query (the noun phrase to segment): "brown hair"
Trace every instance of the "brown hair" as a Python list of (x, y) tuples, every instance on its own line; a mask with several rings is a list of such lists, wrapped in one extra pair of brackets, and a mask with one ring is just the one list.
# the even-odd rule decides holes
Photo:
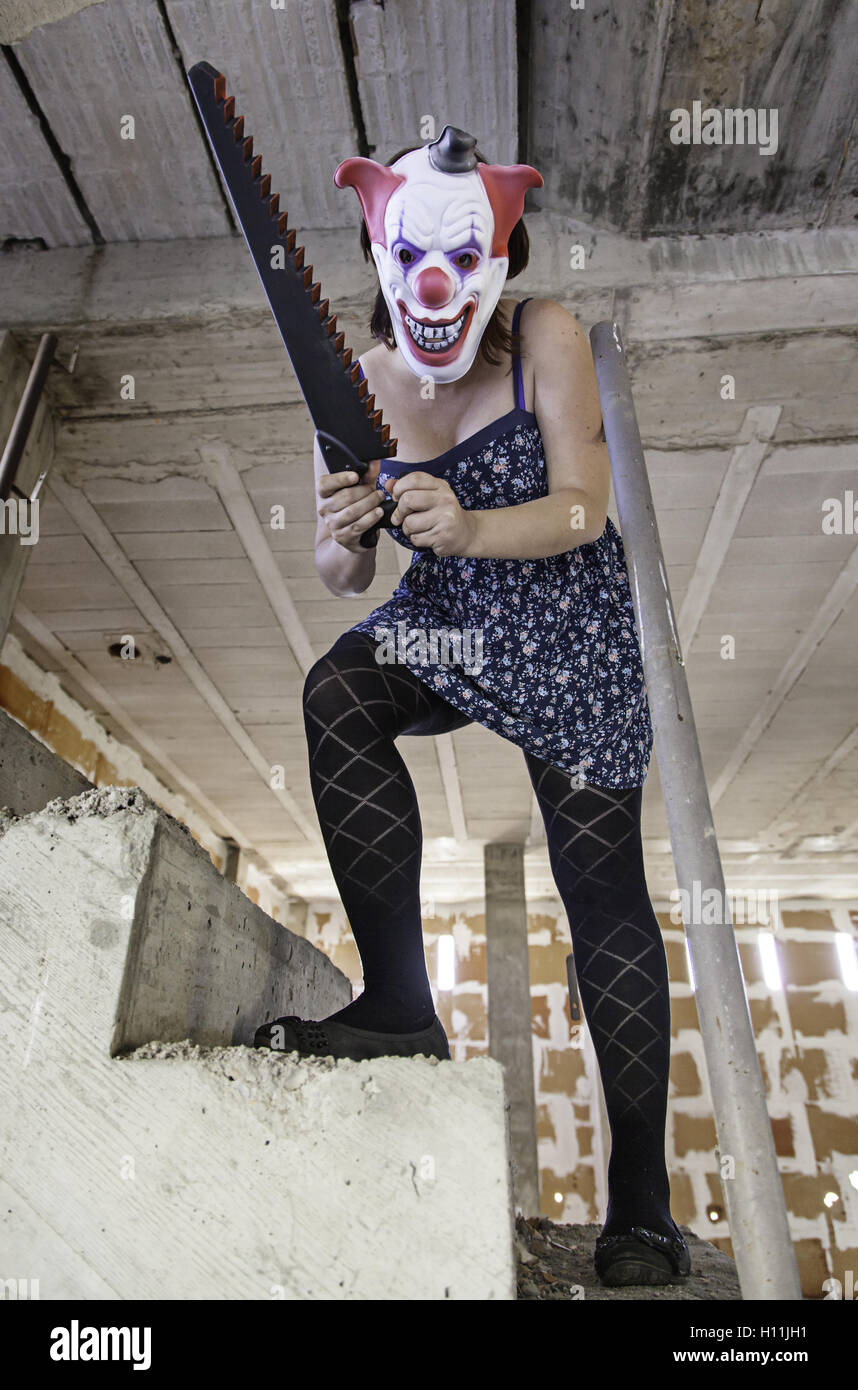
[[(520, 352), (520, 335), (511, 333), (505, 326), (498, 304), (484, 331), (479, 348), (480, 354), (489, 365), (500, 365), (500, 359), (496, 354), (510, 354)], [(519, 219), (511, 231), (508, 241), (508, 253), (509, 264), (507, 279), (511, 279), (520, 274), (529, 262), (529, 238), (523, 219)], [(396, 345), (386, 301), (379, 286), (370, 320), (371, 335), (392, 350)], [(360, 243), (365, 261), (372, 261), (371, 244), (365, 221), (361, 221)], [(424, 147), (414, 146), (401, 150), (387, 161), (389, 167), (407, 154)], [(478, 163), (488, 163), (478, 150), (474, 152)]]

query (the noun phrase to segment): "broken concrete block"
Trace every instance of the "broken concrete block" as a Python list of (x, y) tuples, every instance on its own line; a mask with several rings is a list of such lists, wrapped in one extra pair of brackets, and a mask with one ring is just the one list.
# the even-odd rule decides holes
[(51, 800), (76, 796), (91, 788), (91, 783), (84, 776), (36, 738), (33, 734), (4, 711), (0, 709), (0, 808), (8, 808), (16, 818), (41, 809)]
[[(255, 1029), (264, 1021), (285, 1014), (323, 1018), (352, 1000), (349, 979), (309, 942), (275, 922), (221, 876), (191, 835), (136, 788), (105, 788), (57, 803), (9, 825), (0, 839), (0, 926), (10, 941), (0, 966), (8, 980), (10, 961), (29, 959), (29, 947), (39, 943), (38, 974), (17, 974), (14, 987), (32, 1000), (37, 977), (44, 975), (47, 982), (43, 1006), (48, 1011), (72, 996), (88, 1017), (80, 1042), (98, 1056), (126, 1051), (151, 1040), (176, 1041), (187, 1038), (202, 1045), (252, 1044)], [(61, 1044), (47, 1037), (41, 1025), (32, 1036), (32, 1049)]]
[(291, 1012), (319, 1018), (349, 1002), (350, 984), (318, 950), (272, 921), (221, 878), (192, 838), (137, 790), (109, 789), (86, 794), (10, 824), (0, 838), (0, 1246), (0, 1278), (37, 1282), (41, 1299), (512, 1299), (515, 1293), (508, 1125), (501, 1067), (488, 1057), (461, 1064), (424, 1058), (337, 1062), (221, 1044), (248, 1042), (263, 1017)]

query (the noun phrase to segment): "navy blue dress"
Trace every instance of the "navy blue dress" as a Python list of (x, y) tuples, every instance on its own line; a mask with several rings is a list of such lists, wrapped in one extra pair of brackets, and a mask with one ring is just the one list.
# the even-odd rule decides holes
[[(530, 559), (442, 557), (412, 544), (401, 528), (392, 528), (393, 539), (415, 552), (410, 565), (390, 599), (353, 627), (385, 643), (391, 658), (406, 661), (411, 672), (459, 711), (541, 759), (593, 785), (624, 790), (644, 784), (652, 746), (652, 731), (622, 541), (610, 518), (600, 539), (551, 557)], [(520, 358), (513, 357), (514, 409), (437, 458), (420, 463), (383, 459), (377, 485), (419, 470), (446, 479), (463, 508), (484, 510), (521, 504), (549, 494), (543, 443), (535, 414), (525, 409)], [(517, 331), (524, 300), (515, 307), (512, 332)]]

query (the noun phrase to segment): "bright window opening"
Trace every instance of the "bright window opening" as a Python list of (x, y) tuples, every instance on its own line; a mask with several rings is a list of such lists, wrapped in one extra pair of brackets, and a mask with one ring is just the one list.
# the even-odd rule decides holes
[(455, 962), (456, 958), (455, 939), (453, 935), (449, 934), (439, 936), (437, 944), (437, 990), (442, 991), (452, 990), (456, 982)]
[(761, 959), (764, 981), (768, 988), (772, 990), (780, 990), (782, 986), (782, 980), (774, 934), (768, 931), (760, 931), (758, 935), (758, 945)]

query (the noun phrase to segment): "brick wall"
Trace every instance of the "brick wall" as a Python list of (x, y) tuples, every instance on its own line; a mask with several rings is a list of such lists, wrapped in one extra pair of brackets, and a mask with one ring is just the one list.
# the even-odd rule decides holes
[[(858, 930), (858, 911), (843, 906), (825, 907), (783, 904), (776, 936), (784, 988), (772, 992), (763, 980), (755, 926), (736, 926), (736, 931), (779, 1162), (805, 1296), (823, 1298), (823, 1282), (833, 1275), (845, 1284), (849, 1269), (858, 1287), (858, 996), (843, 985), (834, 940), (836, 930)], [(542, 1213), (564, 1222), (600, 1222), (604, 1212), (604, 1169), (608, 1140), (594, 1079), (594, 1057), (583, 1025), (571, 1021), (565, 973), (570, 941), (565, 914), (557, 903), (531, 903), (529, 922), (533, 1037)], [(671, 989), (672, 1041), (671, 1082), (666, 1142), (674, 1218), (732, 1254), (726, 1219), (711, 1222), (707, 1209), (724, 1207), (717, 1142), (694, 993), (690, 983), (683, 931), (666, 912), (658, 914), (665, 940)], [(424, 920), (427, 964), (434, 983), (438, 935), (451, 933), (456, 939), (456, 986), (437, 997), (438, 1013), (447, 1031), (454, 1060), (461, 1061), (488, 1051), (484, 915), (474, 903), (444, 908)], [(360, 988), (360, 961), (340, 905), (310, 905), (306, 932)]]

